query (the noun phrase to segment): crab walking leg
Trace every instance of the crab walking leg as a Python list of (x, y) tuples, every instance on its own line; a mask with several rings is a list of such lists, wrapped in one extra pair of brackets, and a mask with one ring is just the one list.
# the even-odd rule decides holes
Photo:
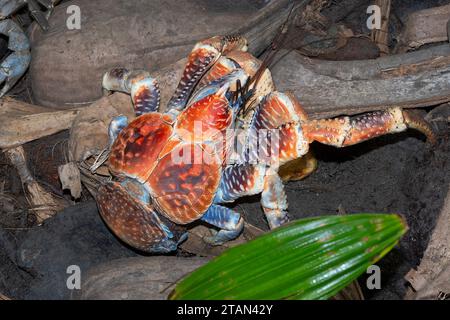
[(116, 140), (119, 134), (128, 124), (128, 118), (124, 115), (121, 115), (114, 117), (111, 121), (108, 128), (109, 148), (111, 148), (113, 144)]
[(287, 197), (285, 192), (283, 183), (276, 171), (271, 168), (266, 172), (264, 183), (264, 187), (261, 196), (261, 203), (268, 222), (271, 229), (278, 227), (285, 223), (289, 221), (287, 213), (288, 204), (287, 201)]
[(214, 201), (216, 203), (223, 203), (232, 202), (237, 199), (244, 196), (257, 194), (261, 193), (261, 203), (270, 227), (275, 228), (288, 221), (287, 212), (287, 199), (281, 179), (275, 170), (264, 165), (242, 164), (236, 164), (228, 167), (224, 170), (219, 188)]
[(9, 19), (0, 21), (0, 33), (9, 37), (8, 44), (8, 49), (13, 51), (8, 57), (1, 62), (0, 67), (0, 84), (4, 82), (4, 86), (0, 92), (0, 97), (1, 97), (12, 88), (25, 72), (30, 64), (31, 57), (29, 40), (23, 31), (14, 21)]
[(209, 243), (215, 245), (219, 245), (231, 240), (237, 238), (242, 231), (244, 223), (243, 219), (239, 213), (234, 211), (231, 209), (218, 205), (212, 205), (206, 212), (203, 216), (201, 220), (208, 223), (221, 229), (214, 236), (210, 237), (206, 237), (204, 240)]
[(220, 58), (222, 54), (232, 50), (246, 50), (247, 46), (247, 42), (244, 38), (236, 36), (217, 36), (202, 41), (196, 44), (190, 54), (181, 78), (175, 91), (167, 106), (168, 110), (172, 109), (181, 110), (185, 107), (191, 94), (198, 83), (205, 74), (216, 62)]
[(152, 78), (148, 72), (141, 70), (130, 71), (124, 68), (115, 68), (108, 72), (103, 77), (103, 88), (109, 91), (118, 91), (130, 94), (132, 99), (136, 115), (138, 116), (150, 112), (157, 112), (160, 104), (160, 91), (156, 79)]
[(352, 117), (340, 117), (332, 119), (315, 120), (307, 121), (302, 124), (302, 129), (306, 139), (310, 142), (314, 141), (338, 147), (343, 147), (348, 146), (380, 136), (385, 134), (405, 131), (408, 128), (414, 128), (425, 134), (430, 142), (434, 143), (436, 138), (430, 126), (424, 119), (414, 112), (406, 110), (397, 107), (381, 111), (372, 112)]
[(0, 19), (4, 19), (8, 17), (19, 9), (22, 5), (26, 4), (26, 0), (1, 0), (0, 3)]

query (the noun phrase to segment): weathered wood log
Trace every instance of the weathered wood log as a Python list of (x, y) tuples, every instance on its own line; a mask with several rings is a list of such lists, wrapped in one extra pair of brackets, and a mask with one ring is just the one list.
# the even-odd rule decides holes
[(442, 209), (423, 258), (417, 270), (412, 269), (405, 277), (416, 292), (410, 291), (406, 293), (406, 299), (439, 299), (440, 294), (450, 295), (450, 186)]
[(341, 114), (353, 114), (396, 106), (408, 108), (431, 106), (450, 101), (450, 46), (446, 45), (439, 46), (404, 54), (389, 56), (371, 60), (349, 61), (323, 61), (306, 58), (295, 52), (280, 52), (271, 69), (278, 91), (292, 91), (312, 118), (321, 118), (335, 116)]
[[(153, 72), (186, 56), (196, 42), (214, 35), (240, 33), (248, 38), (250, 52), (260, 53), (271, 41), (281, 25), (287, 17), (291, 7), (291, 0), (261, 1), (257, 0), (245, 1), (234, 0), (228, 1), (216, 1), (194, 0), (185, 1), (171, 0), (130, 0), (123, 4), (119, 4), (114, 0), (78, 0), (65, 2), (56, 7), (49, 21), (50, 29), (45, 33), (35, 25), (31, 32), (33, 57), (30, 68), (30, 75), (34, 98), (38, 104), (59, 108), (66, 108), (82, 105), (88, 105), (101, 97), (101, 81), (103, 74), (114, 67), (121, 66), (132, 69), (143, 69)], [(81, 9), (81, 28), (77, 30), (68, 30), (67, 19), (71, 16), (65, 11), (73, 3)], [(302, 4), (309, 1), (302, 0), (296, 3)]]
[(417, 11), (409, 15), (402, 32), (399, 37), (399, 41), (395, 49), (395, 52), (401, 53), (412, 49), (416, 49), (421, 46), (426, 44), (447, 41), (448, 39), (447, 25), (450, 15), (450, 5), (441, 6)]
[(210, 259), (201, 257), (185, 258), (166, 256), (151, 256), (149, 257), (138, 257), (114, 260), (89, 269), (83, 278), (80, 292), (75, 292), (72, 299), (89, 300), (103, 299), (126, 300), (165, 300), (176, 282), (194, 270), (206, 263)]
[(6, 97), (1, 99), (0, 104), (0, 149), (14, 147), (39, 138), (50, 135), (69, 128), (78, 113), (78, 109), (72, 109), (59, 111), (39, 106), (29, 104)]

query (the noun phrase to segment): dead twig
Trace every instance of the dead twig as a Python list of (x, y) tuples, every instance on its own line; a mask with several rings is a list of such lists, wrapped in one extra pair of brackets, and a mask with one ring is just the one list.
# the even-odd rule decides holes
[(379, 6), (381, 10), (381, 25), (379, 29), (376, 28), (371, 31), (371, 38), (373, 42), (377, 45), (380, 51), (381, 56), (389, 54), (388, 37), (389, 35), (388, 31), (389, 27), (389, 19), (391, 7), (391, 0), (375, 0), (375, 4)]

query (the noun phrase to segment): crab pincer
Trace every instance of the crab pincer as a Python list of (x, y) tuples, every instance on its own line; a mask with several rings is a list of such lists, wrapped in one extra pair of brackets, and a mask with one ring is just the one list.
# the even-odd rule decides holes
[(118, 182), (110, 182), (100, 187), (96, 200), (102, 217), (105, 222), (115, 233), (124, 242), (133, 247), (146, 252), (165, 253), (176, 250), (177, 246), (186, 239), (187, 235), (184, 228), (176, 225), (169, 220), (161, 216), (157, 212), (151, 205), (136, 200), (130, 192)]

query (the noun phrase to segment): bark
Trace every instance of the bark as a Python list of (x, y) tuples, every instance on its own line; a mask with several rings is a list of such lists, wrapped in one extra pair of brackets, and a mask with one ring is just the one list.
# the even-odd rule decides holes
[(78, 113), (78, 109), (72, 109), (59, 111), (39, 106), (29, 104), (6, 97), (0, 102), (0, 117), (1, 121), (0, 134), (0, 148), (8, 148), (18, 146), (30, 141), (62, 131), (70, 127)]
[(426, 250), (423, 258), (417, 270), (412, 269), (405, 277), (407, 281), (409, 281), (415, 292), (409, 291), (406, 296), (406, 299), (436, 299), (450, 297), (450, 206), (450, 189), (446, 197), (444, 205), (441, 211), (430, 241)]
[(409, 50), (414, 49), (426, 44), (439, 42), (448, 41), (447, 23), (448, 23), (450, 15), (450, 5), (446, 5), (417, 11), (409, 15), (402, 32), (399, 38), (399, 42), (396, 48), (396, 52), (401, 53)]
[(306, 58), (295, 52), (280, 52), (271, 69), (276, 86), (279, 91), (292, 91), (312, 118), (323, 118), (346, 114), (354, 114), (396, 106), (407, 108), (423, 107), (435, 105), (446, 102), (450, 100), (450, 48), (447, 44), (410, 53), (383, 57), (371, 60), (349, 61), (325, 61)]
[(185, 258), (169, 256), (151, 256), (147, 257), (138, 257), (114, 260), (97, 266), (88, 270), (86, 275), (82, 279), (81, 290), (73, 295), (72, 299), (89, 300), (103, 299), (124, 300), (165, 300), (176, 282), (197, 268), (208, 262), (208, 258), (195, 257), (193, 258)]

